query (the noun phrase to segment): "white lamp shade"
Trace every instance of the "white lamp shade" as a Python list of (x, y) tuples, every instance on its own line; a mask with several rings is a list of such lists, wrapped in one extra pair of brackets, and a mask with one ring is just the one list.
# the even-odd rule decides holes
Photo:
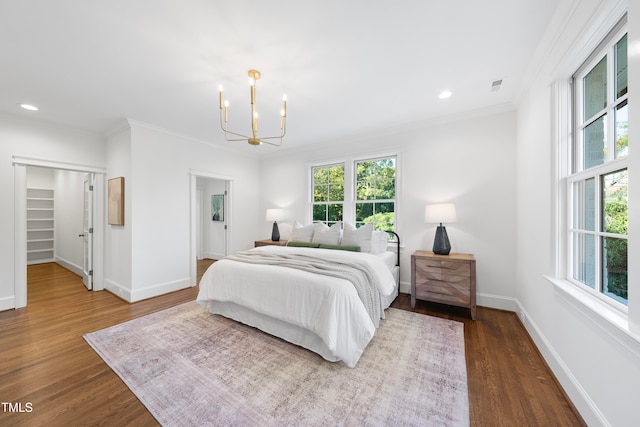
[(457, 221), (455, 206), (454, 204), (433, 204), (431, 205), (426, 205), (425, 210), (425, 223), (452, 223)]
[(284, 214), (282, 209), (267, 209), (266, 212), (266, 221), (273, 222), (282, 220), (284, 218)]

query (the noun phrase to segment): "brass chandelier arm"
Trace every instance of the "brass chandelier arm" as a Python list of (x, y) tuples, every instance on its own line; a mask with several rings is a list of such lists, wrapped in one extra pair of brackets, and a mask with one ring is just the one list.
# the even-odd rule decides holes
[[(287, 99), (286, 95), (283, 95), (283, 108), (281, 112), (280, 135), (263, 137), (258, 137), (258, 115), (256, 111), (257, 97), (256, 82), (261, 76), (260, 72), (256, 70), (249, 70), (250, 83), (251, 127), (251, 136), (249, 136), (228, 130), (228, 101), (223, 101), (223, 91), (222, 86), (219, 86), (220, 125), (222, 131), (224, 132), (225, 140), (230, 141), (246, 141), (251, 145), (259, 145), (266, 143), (274, 146), (278, 146), (282, 145), (282, 139), (286, 133), (286, 121)], [(240, 138), (229, 138), (229, 135), (233, 135)], [(277, 143), (269, 140), (279, 140)]]
[[(220, 112), (220, 129), (224, 132), (225, 140), (231, 142), (257, 140), (258, 144), (251, 144), (254, 145), (259, 145), (260, 141), (274, 146), (278, 146), (282, 145), (282, 139), (286, 134), (286, 120), (283, 120), (283, 125), (281, 134), (276, 136), (259, 137), (259, 138), (254, 135), (253, 137), (242, 134), (225, 129), (223, 122), (223, 118), (224, 114), (222, 109)], [(279, 143), (273, 143), (268, 140), (279, 139)], [(230, 134), (236, 136), (240, 138), (229, 138), (228, 136)]]

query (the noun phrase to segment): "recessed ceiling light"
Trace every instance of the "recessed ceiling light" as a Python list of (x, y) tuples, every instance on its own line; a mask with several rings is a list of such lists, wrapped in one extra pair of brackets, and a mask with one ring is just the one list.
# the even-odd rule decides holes
[(452, 92), (448, 90), (444, 90), (439, 94), (439, 98), (442, 99), (444, 99), (448, 98), (452, 96)]
[(18, 105), (24, 109), (32, 111), (38, 111), (38, 107), (32, 105), (30, 104), (22, 103)]

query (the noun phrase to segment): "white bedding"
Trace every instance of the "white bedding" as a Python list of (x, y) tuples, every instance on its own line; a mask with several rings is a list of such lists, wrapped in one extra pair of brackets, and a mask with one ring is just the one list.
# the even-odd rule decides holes
[[(334, 361), (341, 360), (353, 368), (375, 333), (375, 328), (353, 285), (346, 280), (278, 266), (252, 264), (222, 259), (211, 266), (202, 277), (197, 301), (214, 313), (219, 313), (259, 328), (317, 352), (326, 359)], [(337, 261), (356, 259), (364, 260), (373, 274), (380, 279), (377, 287), (383, 300), (392, 299), (397, 290), (396, 282), (383, 256), (364, 253), (325, 249), (264, 246), (250, 250), (257, 252), (272, 252), (306, 254), (316, 256), (320, 254), (327, 259)], [(308, 330), (319, 339), (312, 337), (296, 338)], [(313, 345), (306, 345), (308, 340), (319, 342)]]

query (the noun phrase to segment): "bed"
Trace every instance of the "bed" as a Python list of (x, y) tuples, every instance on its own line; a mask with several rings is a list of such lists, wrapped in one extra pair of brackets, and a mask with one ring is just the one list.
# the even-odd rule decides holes
[(350, 245), (321, 244), (317, 246), (313, 243), (290, 246), (262, 246), (228, 256), (212, 264), (202, 277), (197, 301), (212, 313), (221, 315), (251, 326), (317, 353), (325, 359), (332, 362), (343, 361), (348, 367), (354, 367), (373, 336), (384, 312), (398, 295), (399, 281), (399, 238), (393, 231), (395, 251), (372, 251), (360, 252), (341, 249)]

